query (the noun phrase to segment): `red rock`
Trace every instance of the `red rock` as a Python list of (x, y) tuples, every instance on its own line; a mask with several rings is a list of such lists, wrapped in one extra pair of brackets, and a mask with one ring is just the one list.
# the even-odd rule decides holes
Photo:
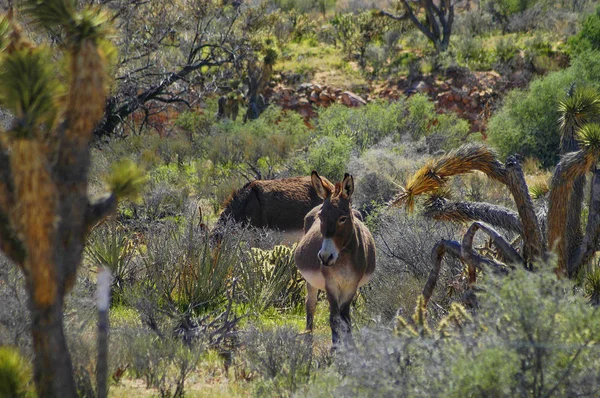
[(366, 101), (364, 99), (357, 95), (351, 92), (347, 91), (346, 91), (341, 94), (343, 103), (348, 106), (353, 107), (357, 107), (361, 106), (366, 105)]

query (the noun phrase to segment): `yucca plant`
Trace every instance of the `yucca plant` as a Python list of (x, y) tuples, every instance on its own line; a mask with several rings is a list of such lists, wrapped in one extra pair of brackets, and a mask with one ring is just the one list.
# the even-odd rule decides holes
[(100, 220), (116, 209), (118, 198), (138, 192), (140, 179), (131, 179), (131, 174), (123, 175), (117, 187), (128, 186), (127, 190), (116, 190), (97, 200), (88, 199), (87, 188), (90, 159), (89, 146), (94, 127), (103, 115), (109, 80), (107, 74), (107, 57), (113, 50), (106, 39), (108, 15), (96, 7), (78, 11), (74, 0), (29, 0), (24, 2), (23, 10), (36, 27), (61, 33), (61, 47), (51, 52), (48, 46), (29, 41), (11, 13), (0, 20), (0, 105), (13, 114), (12, 124), (8, 130), (0, 132), (0, 249), (23, 271), (30, 300), (34, 357), (34, 379), (39, 397), (76, 397), (76, 392), (71, 362), (63, 330), (63, 313), (64, 297), (75, 282), (77, 269), (81, 262), (87, 231)]
[[(476, 269), (486, 265), (503, 272), (519, 264), (532, 271), (534, 262), (547, 260), (552, 251), (557, 255), (557, 274), (572, 277), (577, 276), (582, 268), (590, 262), (597, 250), (600, 237), (600, 174), (597, 164), (600, 158), (600, 124), (595, 123), (600, 119), (600, 95), (597, 91), (586, 88), (572, 88), (560, 105), (561, 117), (559, 121), (562, 130), (561, 151), (562, 156), (547, 187), (534, 187), (530, 190), (527, 186), (518, 156), (510, 156), (503, 165), (490, 149), (480, 144), (468, 144), (426, 164), (410, 178), (404, 190), (394, 199), (393, 204), (404, 203), (409, 210), (413, 209), (416, 196), (424, 194), (431, 195), (425, 203), (425, 215), (440, 220), (459, 222), (473, 222), (461, 241), (441, 241), (434, 247), (432, 255), (433, 267), (423, 291), (425, 300), (429, 299), (436, 285), (443, 257), (448, 254), (458, 257), (467, 264), (470, 284), (475, 283)], [(448, 179), (452, 176), (474, 172), (483, 172), (486, 176), (506, 185), (513, 197), (518, 212), (486, 203), (470, 202), (451, 202), (447, 193), (441, 194)], [(474, 236), (478, 230), (484, 232), (497, 249), (495, 256), (479, 253), (473, 249)], [(585, 176), (592, 173), (586, 231), (582, 230), (581, 222), (584, 194)], [(521, 238), (510, 242), (493, 228), (499, 228), (516, 233)], [(532, 199), (544, 196), (546, 202), (536, 214)]]

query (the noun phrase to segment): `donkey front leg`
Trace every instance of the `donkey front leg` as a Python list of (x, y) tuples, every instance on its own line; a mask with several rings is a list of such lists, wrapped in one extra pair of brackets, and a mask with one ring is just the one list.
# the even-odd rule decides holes
[[(328, 292), (327, 294), (330, 306), (330, 325), (332, 332), (332, 341), (334, 350), (340, 343), (347, 343), (351, 338), (351, 331), (349, 322), (349, 311), (346, 320), (342, 313), (342, 307), (337, 298)], [(349, 302), (348, 304), (348, 312), (349, 310)]]
[(307, 282), (306, 281), (306, 286), (307, 292), (305, 304), (306, 306), (306, 327), (305, 332), (310, 333), (313, 329), (314, 316), (316, 309), (317, 301), (318, 289)]

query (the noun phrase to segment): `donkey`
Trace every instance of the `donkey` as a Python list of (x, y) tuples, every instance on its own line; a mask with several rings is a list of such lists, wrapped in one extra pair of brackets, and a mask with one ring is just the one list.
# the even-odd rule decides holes
[[(260, 228), (264, 227), (285, 230), (303, 229), (304, 218), (309, 211), (324, 202), (313, 187), (310, 177), (292, 177), (274, 180), (257, 180), (247, 183), (241, 188), (233, 192), (224, 204), (224, 209), (217, 221), (217, 225), (222, 225), (229, 219), (241, 223), (246, 222), (255, 227)], [(323, 182), (333, 189), (333, 184), (323, 177)]]
[(306, 305), (306, 332), (312, 332), (318, 290), (325, 290), (330, 307), (330, 322), (333, 346), (336, 347), (339, 343), (351, 341), (350, 305), (359, 287), (367, 283), (371, 278), (375, 270), (375, 245), (372, 235), (351, 207), (351, 197), (354, 190), (353, 176), (345, 174), (343, 181), (332, 188), (315, 170), (311, 176), (312, 184), (315, 190), (324, 201), (316, 218), (307, 221), (305, 225), (305, 234), (298, 245), (295, 254), (295, 261), (300, 272), (306, 281), (307, 290)]

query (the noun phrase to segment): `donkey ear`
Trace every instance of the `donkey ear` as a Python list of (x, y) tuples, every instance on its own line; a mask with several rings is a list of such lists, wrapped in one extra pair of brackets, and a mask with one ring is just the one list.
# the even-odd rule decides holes
[(347, 173), (346, 173), (342, 182), (342, 194), (349, 198), (350, 198), (353, 193), (354, 189), (354, 184), (353, 177)]
[(328, 180), (326, 184), (323, 180), (314, 169), (311, 174), (311, 181), (312, 185), (316, 192), (319, 197), (324, 200), (331, 195), (332, 190), (330, 186), (331, 184)]

